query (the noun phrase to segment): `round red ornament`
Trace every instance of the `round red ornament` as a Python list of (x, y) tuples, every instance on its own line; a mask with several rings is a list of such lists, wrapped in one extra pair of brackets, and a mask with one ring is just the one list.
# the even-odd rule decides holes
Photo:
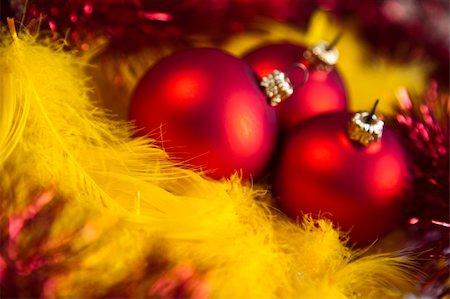
[(350, 230), (351, 240), (362, 245), (372, 242), (394, 228), (399, 221), (401, 203), (407, 192), (410, 181), (410, 173), (408, 167), (406, 154), (394, 133), (387, 128), (383, 128), (383, 123), (374, 116), (377, 124), (369, 127), (364, 121), (365, 117), (358, 114), (352, 120), (352, 114), (345, 112), (335, 112), (317, 116), (307, 120), (290, 132), (283, 147), (276, 175), (275, 188), (282, 209), (286, 214), (294, 219), (306, 213), (324, 216), (331, 219), (345, 231)]
[[(343, 81), (337, 71), (332, 67), (336, 61), (328, 61), (329, 65), (324, 61), (312, 60), (314, 54), (304, 59), (304, 54), (308, 53), (312, 54), (314, 47), (308, 50), (305, 47), (288, 43), (283, 43), (279, 44), (273, 44), (261, 47), (247, 54), (243, 57), (254, 69), (261, 79), (276, 70), (287, 73), (293, 85), (300, 85), (293, 92), (291, 96), (281, 102), (276, 108), (281, 125), (285, 128), (289, 129), (308, 118), (323, 113), (334, 111), (345, 111), (347, 108), (347, 96)], [(328, 51), (321, 47), (322, 54), (330, 54), (337, 59), (337, 53), (335, 49), (331, 47)], [(302, 63), (306, 68), (309, 74), (308, 78), (305, 78), (305, 71), (295, 67), (297, 63)], [(326, 45), (324, 44), (317, 44), (320, 46)]]
[(242, 171), (244, 178), (259, 176), (271, 158), (276, 142), (278, 128), (275, 110), (268, 105), (266, 97), (261, 90), (257, 77), (246, 62), (217, 49), (195, 48), (179, 52), (160, 60), (145, 74), (136, 87), (130, 106), (130, 119), (135, 121), (138, 128), (144, 128), (139, 133), (149, 135), (157, 140), (173, 159), (184, 161), (191, 165), (198, 166), (214, 178), (226, 177), (236, 171)]

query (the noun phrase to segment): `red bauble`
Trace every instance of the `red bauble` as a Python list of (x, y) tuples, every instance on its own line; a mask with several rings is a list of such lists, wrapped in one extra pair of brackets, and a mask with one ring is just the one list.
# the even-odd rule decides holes
[(408, 189), (410, 178), (406, 155), (395, 134), (385, 127), (381, 140), (365, 147), (350, 140), (347, 134), (347, 125), (352, 116), (349, 112), (336, 112), (317, 116), (306, 121), (290, 132), (283, 147), (276, 177), (275, 186), (282, 210), (293, 219), (305, 213), (319, 214), (331, 219), (344, 230), (351, 230), (350, 236), (352, 240), (362, 245), (372, 242), (394, 228), (399, 221), (400, 207)]
[[(330, 72), (320, 71), (311, 71), (309, 78), (305, 84), (295, 89), (291, 96), (276, 107), (277, 112), (282, 126), (289, 129), (306, 119), (315, 115), (333, 111), (345, 111), (347, 108), (347, 94), (343, 82), (336, 69)], [(305, 48), (297, 45), (286, 43), (274, 44), (259, 48), (245, 55), (243, 59), (247, 61), (253, 68), (261, 79), (276, 69), (283, 72), (288, 71), (294, 64), (302, 61)], [(293, 70), (289, 75), (293, 84), (303, 81), (303, 72)]]
[(244, 178), (255, 177), (261, 173), (270, 159), (276, 143), (277, 131), (277, 122), (275, 110), (267, 104), (267, 100), (260, 88), (256, 76), (250, 67), (242, 60), (216, 49), (196, 48), (176, 53), (161, 60), (147, 72), (138, 84), (131, 102), (130, 119), (136, 122), (137, 127), (144, 128), (140, 133), (147, 134), (160, 141), (165, 150), (175, 159), (185, 161), (189, 164), (199, 166), (214, 178), (227, 177), (235, 171), (242, 171)]

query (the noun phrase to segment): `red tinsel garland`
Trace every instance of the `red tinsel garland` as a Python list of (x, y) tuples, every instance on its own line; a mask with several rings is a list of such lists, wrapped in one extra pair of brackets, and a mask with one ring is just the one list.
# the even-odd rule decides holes
[(81, 48), (86, 48), (93, 38), (106, 36), (111, 41), (111, 47), (117, 50), (134, 50), (146, 45), (153, 45), (163, 42), (178, 45), (189, 43), (189, 35), (198, 34), (209, 36), (213, 41), (220, 41), (234, 33), (242, 31), (258, 16), (268, 17), (277, 20), (290, 22), (301, 27), (307, 24), (313, 9), (317, 7), (315, 3), (310, 1), (259, 1), (255, 0), (245, 1), (238, 0), (226, 1), (210, 1), (188, 0), (165, 1), (125, 0), (72, 0), (68, 1), (48, 0), (38, 0), (28, 1), (28, 7), (25, 8), (25, 0), (11, 1), (10, 9), (16, 14), (16, 19), (24, 19), (24, 23), (28, 24), (31, 20), (42, 18), (42, 28), (64, 35), (69, 29), (71, 41)]
[(389, 121), (399, 134), (410, 156), (413, 173), (413, 193), (405, 215), (409, 219), (404, 223), (408, 238), (407, 247), (415, 249), (420, 255), (422, 266), (424, 273), (418, 279), (422, 282), (418, 287), (420, 293), (431, 298), (444, 298), (450, 292), (450, 287), (448, 282), (450, 262), (450, 243), (449, 186), (449, 123), (450, 95), (438, 93), (438, 87), (436, 82), (432, 82), (427, 91), (423, 96), (412, 99), (406, 90), (399, 91), (400, 106), (396, 108), (397, 112)]

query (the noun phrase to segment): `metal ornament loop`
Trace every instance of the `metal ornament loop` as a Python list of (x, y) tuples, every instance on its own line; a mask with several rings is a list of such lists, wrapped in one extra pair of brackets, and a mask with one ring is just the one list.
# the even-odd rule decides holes
[[(276, 106), (289, 97), (293, 94), (295, 88), (297, 88), (305, 84), (309, 78), (309, 72), (306, 67), (306, 66), (300, 63), (296, 63), (289, 68), (286, 73), (276, 70), (264, 77), (263, 78), (260, 84), (264, 89), (266, 96), (269, 98), (271, 106)], [(304, 71), (304, 77), (303, 81), (295, 85), (292, 84), (288, 76), (292, 70), (297, 67)]]
[(309, 72), (306, 66), (302, 63), (297, 63), (292, 65), (291, 65), (286, 72), (286, 76), (289, 77), (289, 75), (292, 71), (294, 68), (298, 68), (302, 70), (304, 74), (303, 81), (292, 86), (295, 89), (305, 84), (309, 79)]

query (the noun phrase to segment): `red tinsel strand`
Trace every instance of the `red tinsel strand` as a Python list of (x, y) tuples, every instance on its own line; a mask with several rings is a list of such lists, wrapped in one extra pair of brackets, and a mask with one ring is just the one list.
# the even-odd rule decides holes
[(400, 105), (397, 109), (397, 114), (388, 120), (399, 134), (411, 159), (414, 189), (411, 200), (406, 208), (406, 215), (409, 219), (405, 224), (408, 237), (407, 247), (416, 249), (422, 260), (422, 267), (424, 274), (418, 277), (419, 282), (418, 291), (424, 296), (432, 298), (444, 298), (450, 292), (450, 286), (448, 281), (450, 264), (450, 226), (449, 203), (448, 199), (450, 182), (449, 175), (449, 121), (450, 95), (438, 93), (438, 87), (436, 82), (431, 82), (427, 91), (422, 97), (412, 100), (407, 91), (403, 89), (399, 94)]
[(450, 182), (449, 177), (449, 106), (450, 97), (445, 94), (438, 94), (437, 83), (432, 81), (426, 93), (420, 100), (413, 102), (407, 92), (403, 91), (399, 93), (400, 105), (395, 116), (392, 120), (394, 126), (403, 140), (411, 158), (415, 190), (413, 195), (414, 203), (410, 210), (410, 218), (416, 217), (420, 219), (434, 220), (445, 223), (449, 222), (449, 208), (448, 195)]
[(190, 43), (190, 39), (194, 35), (206, 35), (210, 40), (218, 42), (235, 33), (245, 30), (249, 24), (259, 16), (263, 16), (282, 21), (288, 21), (301, 27), (306, 26), (313, 10), (316, 6), (314, 2), (302, 0), (282, 1), (234, 0), (176, 0), (172, 1), (154, 0), (72, 0), (65, 1), (53, 0), (29, 0), (26, 8), (26, 0), (10, 0), (10, 9), (16, 13), (15, 17), (20, 20), (24, 18), (24, 24), (28, 24), (31, 20), (42, 19), (41, 29), (49, 29), (63, 37), (68, 31), (70, 35), (69, 40), (82, 49), (87, 49), (94, 38), (101, 37), (108, 37), (112, 49), (124, 51), (138, 49), (144, 46), (156, 46), (162, 42), (182, 46)]
[(418, 255), (418, 260), (421, 265), (421, 272), (418, 273), (416, 278), (418, 282), (416, 285), (417, 291), (425, 298), (446, 298), (450, 291), (450, 283), (448, 279), (450, 275), (449, 271), (450, 267), (450, 260), (449, 231), (448, 224), (436, 224), (435, 221), (422, 221), (417, 222), (408, 226), (406, 230), (408, 241), (405, 245), (406, 248), (414, 248)]
[(157, 279), (148, 291), (148, 296), (152, 298), (168, 299), (179, 298), (206, 299), (209, 297), (211, 290), (205, 279), (201, 277), (191, 265), (187, 264), (182, 264), (176, 266), (157, 278)]
[[(4, 212), (0, 213), (0, 284), (2, 297), (9, 298), (27, 297), (29, 298), (48, 297), (50, 289), (45, 287), (51, 282), (52, 277), (64, 273), (72, 262), (76, 263), (76, 255), (71, 248), (69, 243), (70, 237), (50, 239), (50, 227), (65, 204), (60, 201), (53, 200), (55, 193), (54, 187), (51, 187), (38, 195), (21, 211), (8, 216)], [(71, 236), (76, 235), (78, 231), (74, 231)]]
[(440, 84), (448, 88), (449, 72), (450, 42), (448, 38), (450, 22), (450, 7), (447, 1), (439, 0), (393, 0), (371, 1), (347, 0), (290, 0), (286, 1), (272, 0), (178, 0), (171, 1), (155, 0), (29, 0), (25, 10), (26, 0), (1, 0), (2, 19), (13, 16), (27, 24), (32, 20), (42, 19), (41, 29), (48, 29), (62, 37), (69, 33), (69, 41), (80, 49), (87, 50), (96, 38), (105, 37), (110, 41), (111, 49), (122, 51), (139, 49), (145, 46), (157, 46), (162, 43), (178, 48), (184, 48), (192, 43), (194, 38), (201, 36), (207, 37), (209, 41), (219, 43), (233, 34), (249, 29), (253, 21), (262, 16), (296, 25), (301, 29), (308, 25), (311, 14), (317, 9), (325, 10), (342, 20), (357, 19), (361, 38), (370, 42), (377, 53), (383, 53), (394, 59), (406, 62), (417, 60), (424, 60), (435, 62), (434, 78), (439, 79)]
[(320, 7), (329, 11), (340, 19), (357, 18), (362, 38), (368, 41), (377, 53), (383, 53), (396, 60), (407, 62), (425, 59), (437, 63), (432, 77), (437, 79), (442, 86), (449, 87), (449, 72), (450, 42), (449, 38), (450, 18), (450, 6), (447, 0), (389, 0), (371, 1), (349, 0), (316, 0)]
[[(14, 193), (0, 189), (1, 207), (0, 211), (0, 298), (54, 298), (58, 296), (59, 279), (68, 275), (90, 254), (102, 246), (101, 239), (95, 240), (88, 240), (84, 238), (84, 233), (90, 226), (89, 220), (84, 218), (73, 225), (56, 234), (52, 233), (52, 227), (57, 226), (67, 206), (68, 201), (57, 194), (54, 185), (35, 195), (31, 195), (28, 204), (21, 208), (10, 209), (14, 204), (14, 197), (9, 197)], [(139, 270), (131, 269), (129, 274), (125, 278), (114, 283), (106, 289), (89, 295), (96, 298), (137, 298), (150, 296), (154, 298), (191, 298), (202, 299), (207, 298), (210, 291), (207, 281), (194, 267), (187, 263), (174, 265), (166, 256), (166, 248), (154, 248), (149, 252), (142, 262), (142, 266)]]

